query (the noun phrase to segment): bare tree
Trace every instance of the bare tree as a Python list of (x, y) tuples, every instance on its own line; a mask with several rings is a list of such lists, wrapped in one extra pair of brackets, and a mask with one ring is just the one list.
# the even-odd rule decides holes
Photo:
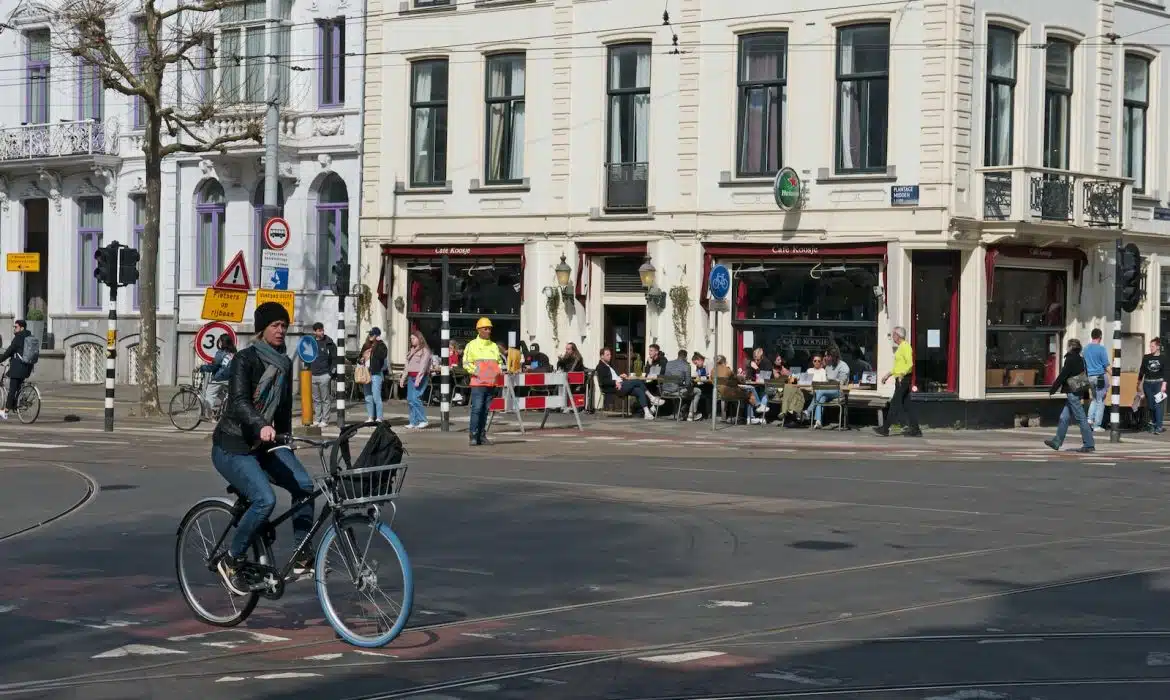
[[(155, 0), (127, 3), (112, 0), (67, 0), (49, 13), (54, 19), (55, 47), (94, 69), (105, 88), (138, 100), (144, 137), (142, 147), (145, 157), (145, 227), (142, 235), (139, 286), (141, 340), (139, 374), (142, 413), (147, 416), (161, 414), (158, 389), (158, 348), (157, 317), (161, 196), (161, 167), (165, 158), (180, 153), (225, 152), (229, 145), (249, 141), (262, 142), (262, 119), (250, 112), (228, 121), (228, 130), (210, 128), (212, 119), (229, 113), (232, 96), (225, 96), (209, 77), (194, 89), (184, 89), (179, 77), (185, 70), (214, 74), (214, 33), (220, 10), (233, 4), (222, 0), (174, 0), (174, 4), (161, 9)], [(225, 62), (239, 64), (239, 56), (226, 56)]]

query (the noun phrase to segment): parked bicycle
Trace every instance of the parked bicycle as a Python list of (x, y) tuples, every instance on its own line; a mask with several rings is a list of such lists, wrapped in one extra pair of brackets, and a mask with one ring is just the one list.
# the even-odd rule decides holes
[(169, 402), (168, 415), (172, 423), (177, 429), (185, 431), (195, 430), (204, 420), (218, 422), (224, 402), (222, 400), (212, 407), (205, 397), (205, 388), (207, 380), (207, 373), (195, 372), (190, 384), (182, 385)]
[[(312, 550), (314, 536), (325, 528), (314, 558), (313, 578), (325, 618), (341, 638), (355, 646), (374, 648), (386, 645), (401, 633), (410, 615), (413, 601), (413, 574), (405, 548), (391, 527), (398, 510), (394, 501), (401, 491), (408, 465), (402, 464), (343, 469), (341, 455), (348, 467), (350, 439), (362, 428), (376, 428), (377, 421), (348, 426), (336, 440), (318, 441), (286, 435), (278, 436), (276, 449), (295, 449), (298, 444), (318, 448), (323, 475), (313, 477), (317, 487), (308, 500), (324, 495), (326, 503), (306, 537), (281, 566), (277, 564), (272, 551), (277, 527), (290, 518), (303, 499), (272, 520), (255, 535), (246, 552), (250, 590), (245, 596), (232, 595), (216, 566), (227, 551), (231, 533), (250, 504), (231, 486), (226, 492), (237, 497), (234, 501), (221, 497), (206, 498), (193, 506), (180, 521), (176, 545), (176, 573), (184, 599), (197, 618), (208, 624), (227, 628), (240, 624), (252, 613), (261, 595), (272, 600), (282, 598), (286, 583), (293, 581), (293, 563)], [(372, 616), (368, 631), (360, 627), (339, 609), (344, 587), (354, 588), (359, 619)], [(382, 585), (401, 591), (401, 601), (397, 606)], [(192, 544), (197, 551), (189, 565), (183, 556)], [(382, 508), (388, 504), (392, 512), (388, 523), (382, 519)], [(205, 576), (211, 580), (197, 589), (195, 576)], [(375, 543), (389, 548), (379, 554), (371, 551)], [(210, 606), (216, 603), (225, 604), (222, 611), (213, 612)]]
[[(41, 394), (35, 384), (29, 380), (25, 380), (16, 399), (16, 414), (21, 423), (30, 424), (38, 419), (41, 408)], [(7, 364), (0, 375), (0, 405), (6, 405), (9, 386)]]

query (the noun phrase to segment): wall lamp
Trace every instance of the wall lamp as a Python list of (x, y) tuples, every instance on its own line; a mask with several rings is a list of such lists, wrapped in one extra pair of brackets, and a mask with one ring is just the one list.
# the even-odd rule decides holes
[(642, 285), (646, 289), (645, 296), (647, 303), (654, 305), (660, 312), (665, 306), (667, 293), (656, 286), (656, 270), (651, 261), (651, 257), (647, 255), (644, 263), (640, 266), (638, 271)]
[(561, 255), (560, 263), (554, 269), (556, 280), (556, 286), (548, 286), (543, 289), (546, 297), (551, 298), (559, 293), (566, 301), (573, 299), (572, 272), (572, 268), (566, 263), (566, 256)]

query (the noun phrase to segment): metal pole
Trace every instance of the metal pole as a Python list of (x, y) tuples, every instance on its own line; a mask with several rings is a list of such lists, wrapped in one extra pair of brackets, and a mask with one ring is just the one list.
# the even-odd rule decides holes
[(104, 430), (111, 433), (114, 429), (115, 377), (117, 334), (117, 312), (116, 308), (117, 290), (116, 278), (110, 286), (108, 322), (106, 368), (104, 416)]
[(718, 351), (719, 343), (719, 311), (714, 312), (715, 323), (714, 338), (714, 349), (713, 353), (711, 374), (712, 378), (711, 423), (712, 431), (716, 430), (716, 419), (718, 399), (717, 400), (718, 368), (717, 360), (719, 355)]
[(1120, 237), (1115, 242), (1114, 297), (1113, 342), (1111, 381), (1111, 398), (1112, 402), (1110, 436), (1110, 443), (1121, 443), (1120, 427), (1121, 423), (1120, 412), (1121, 355), (1122, 342), (1121, 338), (1122, 320), (1122, 312), (1120, 296), (1120, 275), (1123, 243)]
[[(280, 92), (278, 59), (278, 31), (276, 18), (278, 14), (278, 0), (269, 0), (266, 6), (268, 18), (266, 37), (268, 62), (267, 103), (264, 143), (265, 147), (265, 168), (264, 213), (261, 227), (279, 213), (278, 196), (279, 113)], [(261, 249), (267, 247), (262, 240)], [(256, 265), (260, 268), (260, 261), (256, 261)]]
[(441, 432), (450, 432), (450, 387), (451, 378), (449, 362), (450, 328), (449, 283), (449, 257), (445, 254), (442, 258), (442, 308), (440, 341), (441, 345), (441, 406)]
[(337, 421), (339, 431), (344, 430), (346, 401), (345, 392), (346, 340), (345, 315), (345, 294), (338, 294), (337, 338), (335, 342), (338, 354), (336, 359), (335, 372), (335, 382)]

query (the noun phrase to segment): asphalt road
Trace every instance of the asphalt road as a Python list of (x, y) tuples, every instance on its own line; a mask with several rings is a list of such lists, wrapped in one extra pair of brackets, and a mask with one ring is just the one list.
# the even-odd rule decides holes
[(177, 521), (193, 501), (224, 489), (207, 462), (208, 436), (142, 428), (109, 436), (76, 427), (40, 425), (0, 434), (0, 456), (0, 698), (356, 699), (857, 698), (884, 700), (1162, 700), (1170, 689), (1170, 520), (1165, 469), (1156, 461), (1116, 465), (1040, 455), (1031, 462), (962, 459), (937, 450), (875, 457), (803, 450), (771, 453), (613, 440), (584, 443), (502, 436), (496, 446), (470, 451), (460, 437), (409, 436), (413, 463), (395, 527), (412, 556), (417, 584), (410, 629), (385, 650), (363, 653), (338, 641), (323, 620), (311, 583), (295, 587), (279, 602), (265, 600), (245, 626), (225, 632), (194, 621), (175, 587), (173, 552)]

